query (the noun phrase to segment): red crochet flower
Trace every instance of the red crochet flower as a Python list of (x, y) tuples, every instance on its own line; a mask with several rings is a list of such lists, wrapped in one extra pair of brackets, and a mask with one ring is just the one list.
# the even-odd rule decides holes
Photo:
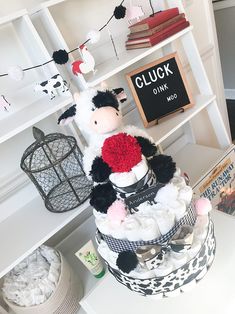
[(120, 133), (110, 137), (105, 140), (102, 149), (102, 157), (105, 162), (109, 165), (113, 172), (129, 172), (133, 166), (137, 165), (141, 160), (141, 148), (138, 143), (136, 139), (130, 135), (124, 133)]

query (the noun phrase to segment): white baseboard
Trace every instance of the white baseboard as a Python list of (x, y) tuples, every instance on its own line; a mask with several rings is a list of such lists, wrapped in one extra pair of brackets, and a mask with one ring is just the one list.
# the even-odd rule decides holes
[(228, 99), (234, 99), (235, 101), (235, 89), (225, 89), (225, 98)]

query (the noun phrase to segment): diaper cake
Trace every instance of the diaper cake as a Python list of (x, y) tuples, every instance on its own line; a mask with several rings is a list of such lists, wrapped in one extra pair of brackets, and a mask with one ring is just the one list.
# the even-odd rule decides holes
[(97, 230), (98, 251), (107, 264), (110, 273), (121, 283), (133, 291), (145, 296), (159, 298), (172, 296), (189, 289), (206, 274), (213, 261), (215, 252), (215, 242), (213, 226), (209, 213), (211, 209), (211, 203), (206, 199), (193, 199), (193, 193), (188, 181), (183, 175), (170, 156), (160, 154), (153, 140), (145, 131), (132, 126), (123, 126), (119, 103), (126, 100), (126, 96), (122, 88), (110, 90), (100, 88), (87, 90), (79, 94), (75, 93), (76, 110), (67, 110), (59, 119), (59, 124), (65, 124), (75, 118), (81, 129), (89, 136), (89, 145), (84, 152), (84, 168), (88, 177), (95, 182), (90, 197), (90, 203), (93, 208)]

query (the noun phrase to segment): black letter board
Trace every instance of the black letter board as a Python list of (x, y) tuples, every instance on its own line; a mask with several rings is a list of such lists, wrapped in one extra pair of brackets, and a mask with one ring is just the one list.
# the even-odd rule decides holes
[(182, 111), (187, 108), (192, 106), (192, 98), (188, 88), (188, 85), (185, 78), (180, 61), (176, 53), (173, 53), (139, 68), (127, 74), (126, 76), (134, 98), (143, 121), (145, 127), (147, 127), (157, 123), (159, 119), (176, 111), (182, 109)]

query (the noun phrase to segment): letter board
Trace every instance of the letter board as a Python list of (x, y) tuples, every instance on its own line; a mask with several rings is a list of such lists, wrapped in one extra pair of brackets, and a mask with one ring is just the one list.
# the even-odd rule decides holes
[(143, 66), (125, 75), (126, 76), (133, 95), (145, 127), (148, 127), (157, 123), (159, 119), (176, 111), (185, 109), (192, 106), (192, 99), (185, 76), (182, 69), (182, 66), (178, 57), (177, 52), (169, 55)]

